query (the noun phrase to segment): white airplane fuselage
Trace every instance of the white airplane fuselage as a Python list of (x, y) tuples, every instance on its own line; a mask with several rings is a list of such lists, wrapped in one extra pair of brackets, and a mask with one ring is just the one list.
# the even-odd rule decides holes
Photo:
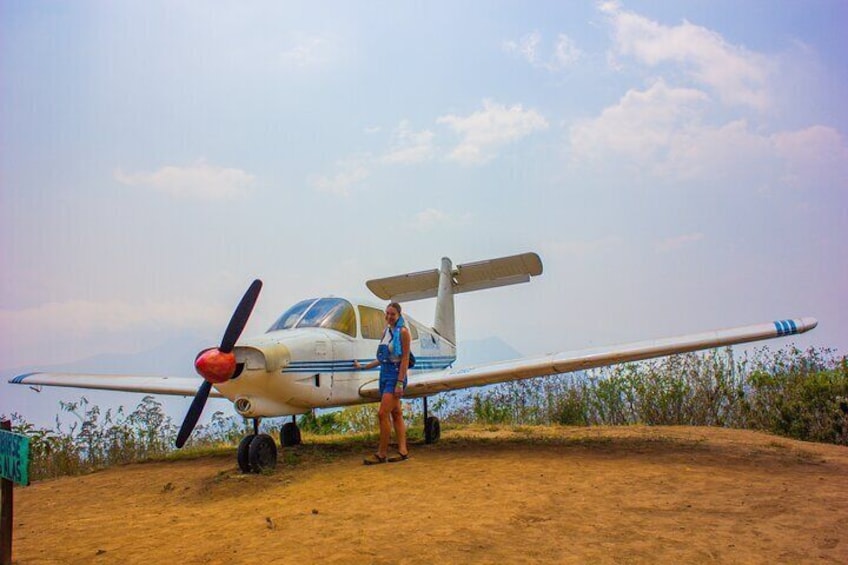
[[(271, 331), (260, 336), (241, 340), (234, 350), (237, 363), (243, 365), (235, 377), (223, 383), (214, 385), (221, 395), (232, 401), (237, 412), (245, 418), (274, 417), (305, 413), (314, 408), (334, 407), (374, 402), (360, 394), (361, 386), (379, 379), (379, 365), (372, 369), (355, 369), (354, 360), (364, 365), (375, 358), (381, 335), (376, 337), (373, 323), (368, 337), (362, 321), (362, 311), (376, 309), (382, 311), (383, 307), (367, 302), (336, 299), (349, 303), (355, 313), (355, 335), (334, 329), (322, 327), (296, 327)], [(412, 333), (411, 350), (417, 361), (410, 374), (444, 369), (452, 365), (456, 358), (456, 347), (431, 329), (405, 315), (405, 319)]]

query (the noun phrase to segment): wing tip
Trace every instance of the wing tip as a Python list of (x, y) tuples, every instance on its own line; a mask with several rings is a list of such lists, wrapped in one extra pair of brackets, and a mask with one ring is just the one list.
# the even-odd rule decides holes
[(24, 374), (18, 375), (7, 381), (11, 384), (27, 384), (23, 382), (26, 378), (40, 373), (36, 372), (30, 372)]
[(818, 320), (812, 317), (801, 317), (803, 318), (777, 320), (773, 322), (774, 327), (776, 331), (777, 336), (781, 337), (803, 333), (813, 329), (818, 325)]
[(813, 317), (804, 317), (800, 319), (802, 328), (801, 332), (809, 331), (817, 327), (818, 323), (817, 319)]

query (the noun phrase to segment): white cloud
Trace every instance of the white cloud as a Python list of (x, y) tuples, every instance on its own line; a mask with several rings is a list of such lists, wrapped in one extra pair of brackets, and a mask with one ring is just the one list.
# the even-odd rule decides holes
[(743, 183), (745, 179), (768, 179), (772, 174), (768, 171), (775, 166), (777, 157), (769, 137), (750, 130), (747, 120), (736, 120), (720, 126), (710, 126), (690, 122), (676, 131), (669, 132), (668, 151), (663, 159), (656, 162), (653, 170), (659, 176), (677, 180), (698, 179), (734, 179)]
[[(360, 154), (338, 161), (335, 166), (337, 172), (329, 175), (311, 175), (308, 181), (316, 190), (334, 195), (349, 196), (352, 190), (371, 176), (372, 172), (386, 165), (411, 164), (422, 162), (432, 159), (435, 154), (433, 143), (434, 134), (430, 130), (412, 131), (408, 120), (402, 120), (392, 132), (390, 146), (383, 155)], [(378, 126), (366, 128), (365, 133), (370, 135), (379, 133), (382, 129)]]
[(518, 140), (536, 131), (546, 129), (548, 124), (544, 117), (535, 110), (525, 110), (519, 103), (509, 108), (489, 100), (483, 100), (483, 109), (464, 117), (453, 115), (440, 116), (436, 123), (446, 124), (463, 138), (460, 144), (450, 153), (449, 158), (465, 164), (481, 164), (491, 159), (499, 147)]
[(310, 179), (310, 183), (317, 191), (342, 196), (349, 196), (351, 189), (361, 183), (370, 176), (369, 158), (353, 158), (336, 163), (336, 167), (341, 170), (334, 175), (330, 176), (322, 175), (313, 175)]
[(521, 56), (531, 64), (536, 64), (539, 58), (538, 51), (538, 47), (541, 41), (541, 35), (536, 30), (524, 36), (517, 42), (512, 40), (504, 42), (503, 47), (506, 52)]
[(691, 79), (714, 90), (723, 102), (763, 110), (771, 104), (768, 89), (769, 78), (775, 67), (775, 61), (764, 55), (727, 43), (721, 35), (708, 29), (685, 21), (677, 26), (665, 26), (633, 12), (624, 11), (617, 2), (608, 2), (600, 5), (601, 12), (607, 15), (612, 26), (615, 43), (615, 52), (620, 55), (632, 57), (640, 63), (653, 67), (669, 62), (680, 64)]
[(629, 90), (617, 104), (604, 109), (598, 118), (577, 122), (571, 129), (570, 134), (572, 155), (578, 160), (607, 159), (610, 153), (627, 156), (642, 163), (656, 160), (669, 149), (674, 133), (698, 124), (698, 108), (709, 100), (706, 94), (698, 90), (668, 87), (663, 80), (658, 80), (646, 91)]
[(578, 61), (582, 55), (582, 51), (577, 47), (575, 42), (571, 38), (564, 34), (558, 34), (554, 49), (553, 60), (553, 68), (563, 68), (571, 65)]
[(432, 158), (434, 154), (433, 141), (434, 134), (429, 129), (417, 132), (412, 131), (407, 120), (403, 120), (393, 132), (392, 137), (391, 147), (381, 159), (382, 163), (395, 164), (411, 164), (426, 161)]
[(706, 180), (733, 180), (736, 185), (754, 182), (761, 188), (779, 182), (810, 186), (815, 184), (848, 188), (848, 150), (841, 135), (832, 128), (818, 125), (801, 130), (770, 133), (754, 128), (744, 118), (717, 125), (705, 123), (711, 109), (709, 96), (699, 90), (668, 87), (663, 80), (658, 80), (645, 91), (630, 90), (615, 104), (603, 110), (597, 118), (577, 122), (570, 129), (571, 155), (574, 163), (602, 164), (606, 167), (624, 165), (639, 173), (674, 181), (695, 179)]
[(785, 162), (785, 171), (784, 180), (795, 186), (801, 185), (834, 186), (843, 192), (848, 190), (848, 148), (838, 130), (825, 126), (817, 125), (802, 130), (775, 134), (771, 139), (776, 151)]
[(704, 239), (704, 234), (700, 232), (696, 232), (697, 233), (684, 234), (663, 239), (655, 245), (655, 250), (659, 253), (665, 253), (675, 251)]
[(537, 30), (525, 35), (518, 41), (507, 41), (503, 43), (503, 49), (508, 53), (522, 57), (532, 66), (554, 72), (572, 65), (582, 57), (582, 52), (573, 40), (565, 34), (559, 34), (550, 55), (546, 58), (542, 53), (542, 36)]
[(124, 173), (120, 168), (114, 172), (114, 179), (123, 184), (151, 188), (177, 197), (213, 200), (233, 199), (246, 195), (254, 180), (254, 176), (241, 169), (222, 167), (208, 164), (203, 160), (199, 160), (195, 164), (187, 166), (165, 166), (153, 172)]
[(300, 68), (307, 68), (321, 66), (331, 62), (336, 51), (335, 41), (327, 34), (313, 34), (301, 32), (294, 32), (291, 38), (291, 46), (280, 54), (281, 61), (288, 66)]
[(412, 221), (411, 226), (415, 230), (423, 232), (427, 232), (442, 228), (450, 228), (464, 225), (470, 222), (471, 215), (467, 214), (459, 216), (447, 213), (441, 210), (432, 208), (428, 208), (417, 213)]

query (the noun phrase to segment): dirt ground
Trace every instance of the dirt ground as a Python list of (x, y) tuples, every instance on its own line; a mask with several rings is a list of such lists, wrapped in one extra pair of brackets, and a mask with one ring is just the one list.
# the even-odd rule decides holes
[(848, 448), (800, 442), (748, 431), (678, 427), (570, 428), (478, 428), (448, 431), (437, 445), (412, 445), (410, 461), (370, 467), (360, 464), (371, 444), (312, 438), (309, 444), (281, 452), (277, 470), (265, 475), (241, 475), (237, 470), (234, 451), (220, 456), (129, 465), (82, 476), (48, 480), (15, 490), (14, 563), (460, 563), (630, 563), (659, 562), (792, 563), (811, 562), (848, 563)]

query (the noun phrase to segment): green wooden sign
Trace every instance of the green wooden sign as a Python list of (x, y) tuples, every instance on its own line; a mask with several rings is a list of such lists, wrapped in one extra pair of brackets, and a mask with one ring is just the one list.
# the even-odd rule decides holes
[(25, 485), (29, 485), (29, 467), (30, 459), (29, 457), (30, 439), (23, 435), (3, 430), (0, 430), (0, 476), (19, 484)]

